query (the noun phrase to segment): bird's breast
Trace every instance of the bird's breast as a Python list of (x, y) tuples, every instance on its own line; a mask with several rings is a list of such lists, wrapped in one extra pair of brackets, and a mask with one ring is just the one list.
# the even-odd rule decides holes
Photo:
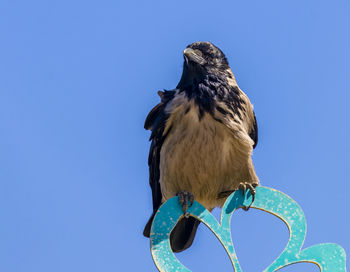
[(161, 189), (164, 201), (174, 196), (181, 191), (188, 191), (192, 193), (197, 201), (201, 203), (209, 209), (211, 209), (218, 205), (217, 197), (220, 192), (231, 189), (239, 183), (239, 173), (242, 164), (246, 164), (248, 160), (249, 156), (241, 156), (235, 147), (238, 143), (233, 136), (231, 131), (224, 125), (216, 120), (207, 112), (200, 116), (199, 109), (193, 101), (188, 99), (184, 96), (178, 96), (169, 106), (170, 115), (165, 128), (166, 138), (161, 149), (160, 158), (160, 179)]

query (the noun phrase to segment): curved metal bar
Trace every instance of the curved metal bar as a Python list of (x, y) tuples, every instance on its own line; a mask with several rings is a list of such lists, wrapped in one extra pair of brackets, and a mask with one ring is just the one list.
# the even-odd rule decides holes
[[(258, 209), (273, 214), (282, 220), (287, 226), (290, 233), (289, 240), (284, 250), (280, 255), (264, 272), (270, 272), (278, 270), (285, 266), (301, 262), (307, 262), (316, 263), (322, 272), (346, 272), (346, 257), (344, 249), (336, 244), (320, 244), (301, 250), (306, 234), (306, 222), (304, 214), (299, 205), (292, 199), (281, 192), (270, 188), (260, 186), (256, 188), (256, 195), (255, 200), (251, 208)], [(175, 197), (170, 199), (161, 206), (156, 215), (153, 222), (151, 232), (151, 250), (154, 261), (159, 271), (166, 272), (174, 271), (185, 272), (191, 272), (179, 261), (171, 250), (169, 237), (172, 230), (183, 215), (183, 211), (178, 202), (178, 198)], [(241, 191), (237, 191), (229, 195), (222, 209), (220, 224), (214, 216), (199, 203), (195, 201), (193, 205), (188, 210), (191, 216), (195, 217), (206, 225), (215, 235), (224, 247), (229, 256), (235, 272), (242, 272), (234, 248), (231, 236), (231, 229), (230, 224), (233, 213), (237, 209), (250, 204), (252, 199), (249, 190), (244, 197)]]

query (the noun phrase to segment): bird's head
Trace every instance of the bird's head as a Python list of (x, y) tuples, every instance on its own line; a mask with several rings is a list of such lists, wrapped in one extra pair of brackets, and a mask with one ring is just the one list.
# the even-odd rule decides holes
[(213, 73), (224, 73), (229, 67), (228, 62), (223, 52), (213, 44), (209, 42), (196, 42), (187, 46), (183, 52), (184, 59), (183, 72), (181, 79), (178, 85), (178, 88), (184, 87), (191, 84), (195, 81), (199, 81), (203, 78), (208, 74)]

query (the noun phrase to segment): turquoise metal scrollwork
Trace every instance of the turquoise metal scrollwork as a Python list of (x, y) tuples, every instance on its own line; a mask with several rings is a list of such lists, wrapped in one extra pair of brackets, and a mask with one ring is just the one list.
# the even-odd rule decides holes
[[(276, 190), (270, 188), (259, 186), (256, 191), (256, 198), (251, 208), (262, 210), (272, 214), (284, 221), (288, 228), (290, 233), (289, 240), (286, 247), (277, 259), (268, 267), (263, 272), (269, 272), (276, 271), (288, 265), (303, 262), (307, 262), (316, 263), (322, 272), (346, 272), (346, 257), (345, 252), (342, 247), (336, 244), (329, 243), (316, 245), (302, 250), (302, 246), (306, 235), (306, 223), (304, 213), (298, 204), (288, 196)], [(151, 231), (151, 250), (154, 261), (159, 271), (166, 272), (190, 272), (191, 270), (182, 265), (171, 250), (170, 245), (169, 237), (172, 230), (178, 221), (183, 215), (182, 209), (178, 203), (177, 196), (170, 199), (161, 206), (154, 219)], [(214, 216), (199, 203), (195, 201), (188, 211), (192, 216), (198, 219), (206, 225), (217, 237), (224, 247), (230, 258), (235, 272), (242, 272), (235, 252), (231, 236), (231, 230), (230, 225), (231, 217), (235, 210), (243, 206), (248, 206), (251, 202), (251, 195), (249, 190), (244, 197), (241, 191), (236, 191), (228, 197), (222, 209), (220, 224)]]

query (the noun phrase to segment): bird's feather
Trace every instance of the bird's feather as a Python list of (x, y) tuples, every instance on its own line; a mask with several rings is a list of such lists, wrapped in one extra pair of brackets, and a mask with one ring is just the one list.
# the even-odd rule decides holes
[(146, 226), (144, 230), (144, 235), (149, 238), (151, 225), (155, 214), (161, 204), (162, 197), (160, 185), (159, 181), (160, 175), (159, 162), (160, 164), (160, 153), (162, 145), (166, 137), (163, 133), (166, 125), (166, 122), (169, 116), (164, 110), (168, 102), (172, 100), (174, 96), (174, 91), (165, 91), (161, 97), (162, 101), (153, 108), (147, 116), (146, 118), (144, 128), (152, 131), (150, 139), (151, 143), (149, 155), (148, 159), (149, 171), (149, 183), (152, 191), (153, 209), (153, 213)]

